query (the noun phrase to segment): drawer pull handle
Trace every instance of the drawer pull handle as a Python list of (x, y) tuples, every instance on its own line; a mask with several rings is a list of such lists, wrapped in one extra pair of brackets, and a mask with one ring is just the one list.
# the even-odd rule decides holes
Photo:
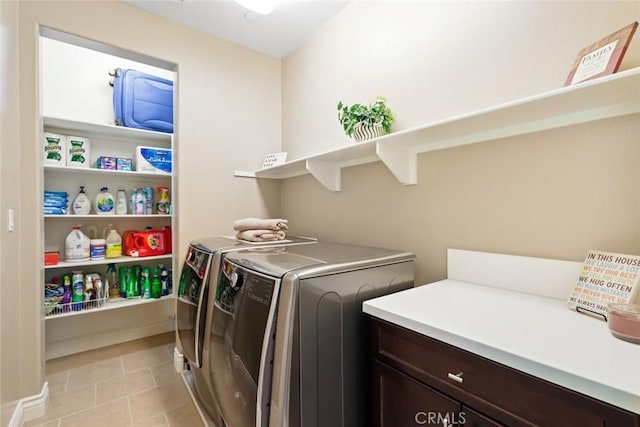
[(462, 379), (463, 373), (461, 372), (457, 374), (447, 373), (448, 378), (455, 381), (459, 383), (463, 383), (463, 377)]

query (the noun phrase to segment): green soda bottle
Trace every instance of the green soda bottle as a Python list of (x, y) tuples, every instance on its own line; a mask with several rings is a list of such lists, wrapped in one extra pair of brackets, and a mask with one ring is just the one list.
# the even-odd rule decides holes
[(127, 294), (128, 274), (128, 268), (122, 266), (118, 268), (119, 278), (119, 292), (121, 297), (123, 298), (127, 298)]
[(147, 267), (143, 267), (141, 271), (142, 283), (142, 298), (145, 299), (150, 299), (151, 297), (151, 282), (149, 276), (149, 268)]
[(162, 283), (160, 279), (160, 274), (159, 267), (154, 267), (153, 272), (153, 274), (151, 284), (151, 297), (154, 298), (160, 298), (162, 295)]
[(132, 266), (128, 268), (127, 283), (127, 288), (126, 297), (129, 299), (134, 298), (139, 295), (138, 290), (138, 283), (139, 279), (138, 276), (139, 266)]

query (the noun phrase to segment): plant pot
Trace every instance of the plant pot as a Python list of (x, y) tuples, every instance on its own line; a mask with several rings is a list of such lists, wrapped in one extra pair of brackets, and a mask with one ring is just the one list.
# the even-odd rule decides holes
[(354, 126), (352, 136), (356, 142), (361, 142), (379, 137), (385, 133), (383, 128), (381, 124), (371, 125), (366, 125), (358, 123)]

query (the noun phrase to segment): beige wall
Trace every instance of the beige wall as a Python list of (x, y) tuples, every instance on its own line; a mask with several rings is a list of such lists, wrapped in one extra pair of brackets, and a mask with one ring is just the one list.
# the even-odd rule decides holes
[[(234, 178), (233, 169), (252, 169), (260, 165), (266, 153), (280, 150), (280, 61), (149, 14), (117, 1), (99, 2), (18, 2), (20, 57), (9, 76), (19, 74), (20, 116), (10, 117), (10, 129), (2, 134), (2, 204), (11, 203), (20, 196), (17, 212), (20, 241), (19, 264), (6, 250), (4, 228), (2, 246), (2, 295), (10, 294), (19, 311), (9, 324), (14, 331), (5, 335), (5, 317), (13, 313), (2, 311), (2, 360), (2, 402), (39, 393), (43, 379), (43, 323), (41, 315), (41, 243), (39, 232), (42, 227), (39, 205), (41, 198), (38, 133), (37, 36), (39, 24), (177, 64), (177, 134), (178, 192), (177, 202), (179, 240), (176, 244), (181, 259), (186, 245), (192, 239), (206, 235), (230, 234), (232, 222), (239, 217), (279, 215), (279, 184)], [(21, 266), (5, 281), (4, 273), (6, 264)], [(5, 194), (6, 182), (20, 182), (20, 186), (11, 185), (16, 193)], [(5, 374), (6, 363), (11, 363), (13, 372)], [(5, 2), (2, 2), (3, 27), (5, 23)], [(16, 22), (9, 21), (11, 31), (16, 31)], [(5, 164), (12, 164), (15, 168), (5, 169)], [(12, 3), (8, 11), (17, 9)], [(3, 298), (3, 306), (10, 300)]]
[[(41, 187), (37, 164), (38, 146), (37, 28), (39, 24), (172, 62), (178, 65), (178, 224), (180, 259), (188, 241), (199, 236), (229, 234), (231, 221), (243, 216), (288, 216), (294, 233), (312, 235), (332, 240), (404, 248), (415, 252), (419, 257), (418, 282), (444, 277), (444, 249), (455, 247), (580, 260), (590, 247), (640, 253), (639, 227), (640, 207), (634, 184), (639, 182), (638, 115), (420, 155), (417, 186), (403, 187), (378, 163), (344, 169), (342, 193), (329, 193), (308, 175), (283, 181), (281, 200), (279, 182), (233, 178), (233, 170), (251, 170), (260, 165), (266, 153), (286, 149), (292, 158), (350, 143), (337, 124), (335, 106), (339, 99), (351, 103), (384, 94), (398, 115), (398, 130), (561, 86), (578, 49), (640, 17), (636, 3), (548, 2), (481, 3), (437, 2), (357, 2), (347, 7), (283, 63), (148, 14), (119, 2), (43, 2), (0, 3), (2, 30), (2, 89), (13, 88), (2, 93), (0, 198), (3, 216), (7, 206), (17, 206), (18, 229), (11, 237), (1, 228), (2, 403), (39, 393), (43, 379), (43, 322), (41, 318), (40, 213), (32, 208), (39, 203)], [(629, 68), (640, 64), (637, 39), (623, 66)], [(14, 36), (20, 24), (19, 60), (5, 60), (17, 56)]]
[[(590, 248), (640, 254), (640, 196), (637, 185), (640, 180), (639, 116), (635, 115), (419, 155), (417, 186), (402, 186), (380, 162), (343, 169), (341, 193), (330, 193), (309, 175), (282, 181), (282, 215), (290, 220), (291, 232), (344, 242), (393, 247), (414, 252), (418, 256), (417, 283), (426, 283), (446, 277), (446, 248), (459, 248), (582, 261)], [(364, 102), (383, 94), (398, 116), (394, 130), (400, 130), (561, 87), (579, 49), (640, 18), (640, 4), (634, 2), (412, 2), (354, 2), (314, 34), (306, 44), (283, 61), (283, 147), (293, 158), (350, 144), (336, 118), (336, 102)], [(637, 33), (621, 68), (626, 69), (640, 66), (640, 42)]]

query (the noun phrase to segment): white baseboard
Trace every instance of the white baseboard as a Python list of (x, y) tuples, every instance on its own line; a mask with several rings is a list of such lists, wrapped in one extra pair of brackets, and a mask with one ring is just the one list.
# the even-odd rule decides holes
[(36, 395), (21, 399), (17, 404), (7, 427), (22, 427), (25, 422), (43, 416), (46, 411), (49, 399), (49, 393), (48, 382), (45, 382), (40, 393)]
[(175, 329), (173, 322), (163, 321), (137, 328), (119, 329), (112, 331), (84, 336), (53, 342), (47, 342), (45, 348), (45, 360), (48, 360), (81, 352), (130, 341), (172, 331)]

